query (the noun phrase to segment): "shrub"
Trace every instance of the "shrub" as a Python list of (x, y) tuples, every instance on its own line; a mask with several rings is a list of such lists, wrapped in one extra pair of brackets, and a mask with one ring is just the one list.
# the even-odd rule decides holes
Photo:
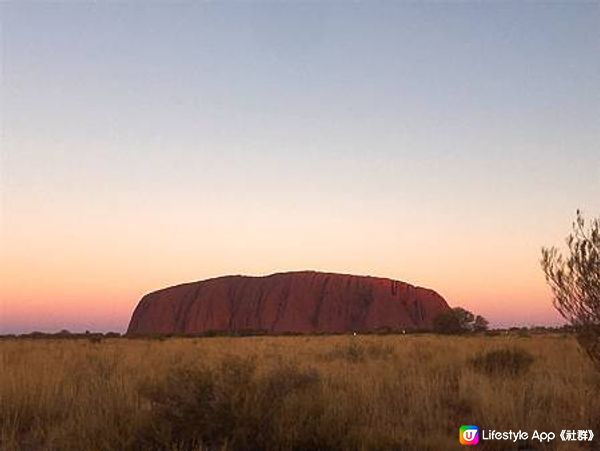
[(462, 333), (466, 331), (461, 324), (460, 320), (454, 311), (455, 310), (450, 310), (441, 313), (434, 318), (433, 324), (433, 328), (436, 333), (447, 334), (458, 334)]
[(479, 315), (476, 316), (471, 312), (461, 307), (456, 307), (452, 309), (445, 311), (436, 316), (433, 321), (433, 328), (434, 332), (444, 334), (461, 334), (471, 332), (483, 332), (487, 330), (489, 325), (488, 321), (483, 316)]
[(588, 227), (579, 209), (572, 227), (573, 231), (567, 237), (568, 252), (564, 255), (555, 247), (542, 249), (542, 258), (541, 263), (546, 279), (552, 290), (554, 297), (554, 306), (576, 331), (579, 344), (588, 355), (599, 371), (600, 369), (600, 217), (593, 219)]
[(474, 320), (473, 324), (472, 329), (475, 332), (483, 332), (487, 331), (489, 327), (489, 323), (487, 319), (480, 315), (477, 315)]
[(476, 371), (489, 376), (517, 376), (527, 372), (534, 360), (533, 355), (525, 350), (517, 348), (508, 348), (484, 352), (479, 354), (470, 360), (470, 364)]
[(531, 336), (529, 329), (527, 327), (523, 327), (516, 331), (517, 336), (521, 338), (530, 338)]
[(121, 336), (121, 334), (116, 332), (108, 332), (104, 334), (105, 339), (106, 338), (120, 338)]
[(377, 343), (373, 343), (366, 345), (353, 340), (349, 343), (344, 345), (337, 345), (329, 352), (325, 356), (326, 360), (334, 360), (338, 359), (347, 361), (353, 363), (364, 362), (367, 358), (376, 359), (386, 359), (393, 354), (393, 346), (389, 345), (384, 345)]
[(311, 369), (303, 370), (287, 364), (280, 364), (261, 376), (257, 374), (255, 365), (251, 360), (234, 357), (228, 357), (216, 368), (183, 366), (172, 371), (165, 380), (145, 387), (141, 394), (151, 402), (147, 425), (141, 430), (133, 449), (166, 449), (174, 443), (183, 449), (194, 449), (198, 448), (239, 450), (270, 449), (273, 441), (277, 439), (277, 420), (287, 399), (309, 388), (318, 388), (320, 378), (317, 371)]

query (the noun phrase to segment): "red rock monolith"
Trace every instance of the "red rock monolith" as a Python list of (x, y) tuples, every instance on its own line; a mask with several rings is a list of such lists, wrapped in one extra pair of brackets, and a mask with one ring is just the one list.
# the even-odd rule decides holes
[(149, 293), (141, 299), (132, 316), (127, 334), (199, 334), (215, 331), (228, 332), (253, 331), (267, 333), (330, 333), (429, 328), (438, 314), (449, 309), (448, 304), (439, 294), (432, 290), (385, 278), (305, 271), (274, 274), (262, 277), (240, 276), (227, 276), (174, 286)]

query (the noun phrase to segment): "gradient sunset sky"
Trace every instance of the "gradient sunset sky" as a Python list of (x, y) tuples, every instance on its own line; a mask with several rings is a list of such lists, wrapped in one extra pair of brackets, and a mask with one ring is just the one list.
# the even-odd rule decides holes
[(9, 2), (0, 4), (2, 31), (2, 76), (0, 333), (61, 330), (124, 330), (141, 295), (165, 286), (227, 274), (260, 274), (307, 269), (389, 277), (436, 289), (453, 306), (460, 305), (488, 317), (494, 326), (559, 323), (538, 262), (542, 245), (562, 244), (578, 207), (589, 217), (600, 214), (600, 2), (319, 3), (78, 3), (61, 4)]

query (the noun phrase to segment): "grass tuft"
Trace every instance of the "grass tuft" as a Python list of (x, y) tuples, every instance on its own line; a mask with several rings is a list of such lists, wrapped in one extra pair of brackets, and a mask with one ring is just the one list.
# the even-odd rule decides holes
[(517, 348), (504, 348), (480, 353), (469, 361), (471, 366), (477, 371), (488, 376), (520, 376), (527, 372), (534, 361), (534, 356), (529, 352), (523, 349)]

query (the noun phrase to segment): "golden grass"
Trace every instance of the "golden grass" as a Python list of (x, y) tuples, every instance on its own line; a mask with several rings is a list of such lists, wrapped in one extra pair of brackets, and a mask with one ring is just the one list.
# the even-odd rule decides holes
[[(157, 445), (156, 438), (164, 425), (174, 438), (178, 431), (156, 412), (156, 399), (147, 394), (165, 385), (169, 374), (179, 374), (176, 369), (213, 369), (213, 378), (220, 378), (219, 412), (223, 412), (219, 448), (328, 449), (378, 449), (437, 450), (461, 449), (456, 440), (460, 424), (474, 424), (494, 430), (559, 431), (564, 428), (593, 429), (600, 436), (600, 378), (570, 337), (551, 335), (528, 337), (442, 337), (430, 335), (370, 336), (321, 336), (169, 339), (165, 340), (108, 339), (96, 344), (86, 340), (48, 340), (7, 339), (0, 341), (0, 450), (43, 449), (69, 450), (172, 449), (190, 449), (190, 442)], [(506, 347), (525, 349), (535, 358), (527, 374), (511, 377), (480, 374), (469, 362), (477, 353)], [(265, 384), (244, 385), (244, 380), (225, 383), (222, 373), (229, 370), (221, 362), (231, 362), (234, 355), (256, 363), (255, 380), (265, 376)], [(292, 368), (318, 377), (318, 382), (287, 392), (273, 384), (275, 377), (288, 378), (281, 368)], [(257, 421), (268, 422), (269, 437), (253, 443), (244, 441), (227, 429), (248, 427), (250, 440)], [(268, 419), (257, 409), (268, 410), (269, 389), (279, 406)], [(579, 449), (556, 442), (554, 449)], [(194, 450), (210, 445), (195, 443)], [(170, 389), (179, 390), (177, 379)], [(245, 397), (246, 386), (253, 394)], [(500, 443), (497, 449), (508, 449)], [(237, 386), (242, 391), (234, 396)], [(188, 390), (183, 382), (180, 390)]]

